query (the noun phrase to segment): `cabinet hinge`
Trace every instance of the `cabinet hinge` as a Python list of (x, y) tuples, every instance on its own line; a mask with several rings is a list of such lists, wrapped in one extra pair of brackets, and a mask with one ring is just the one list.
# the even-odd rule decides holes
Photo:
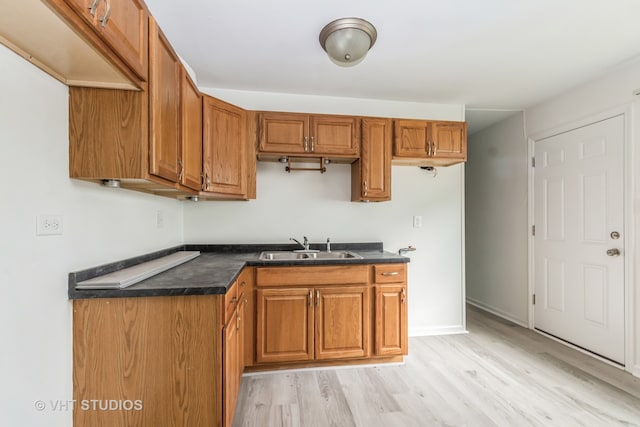
[(532, 297), (532, 302), (534, 306), (536, 303), (536, 294), (533, 294)]
[(532, 225), (532, 236), (535, 236), (536, 230), (536, 229), (535, 225)]
[(532, 157), (531, 160), (532, 167), (535, 168), (535, 163), (536, 165), (535, 158), (536, 157)]

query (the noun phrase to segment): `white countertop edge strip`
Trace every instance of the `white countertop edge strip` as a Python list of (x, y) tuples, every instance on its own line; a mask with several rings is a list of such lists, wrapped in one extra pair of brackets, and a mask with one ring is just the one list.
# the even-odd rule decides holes
[(108, 274), (77, 283), (75, 289), (123, 289), (162, 272), (191, 260), (199, 256), (200, 251), (180, 251), (169, 255)]

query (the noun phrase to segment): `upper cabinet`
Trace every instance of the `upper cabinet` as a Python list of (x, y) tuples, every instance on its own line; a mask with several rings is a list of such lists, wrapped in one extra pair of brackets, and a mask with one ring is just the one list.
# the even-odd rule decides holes
[(172, 182), (179, 182), (183, 173), (183, 167), (181, 158), (180, 103), (181, 63), (170, 44), (153, 18), (150, 18), (149, 46), (150, 54), (150, 99), (149, 103), (150, 119), (150, 173)]
[(386, 201), (391, 200), (391, 169), (392, 147), (392, 120), (380, 118), (362, 118), (362, 125), (361, 156), (351, 165), (352, 175), (352, 196), (351, 201)]
[(200, 94), (186, 75), (176, 55), (154, 20), (150, 18), (149, 84), (143, 83), (141, 91), (127, 91), (112, 89), (70, 88), (69, 135), (70, 177), (93, 181), (118, 180), (121, 187), (171, 197), (186, 197), (197, 194), (200, 189), (200, 170), (202, 143)]
[(113, 50), (115, 54), (124, 60), (140, 79), (147, 80), (147, 70), (148, 40), (147, 35), (148, 18), (149, 14), (143, 1), (139, 0), (65, 0), (87, 24), (103, 38)]
[(141, 0), (3, 0), (0, 4), (0, 42), (68, 86), (127, 89), (139, 90), (147, 79), (148, 31), (148, 10)]
[(259, 154), (298, 155), (305, 157), (321, 156), (358, 158), (359, 154), (360, 132), (359, 117), (323, 115), (312, 115), (292, 113), (265, 112), (260, 114), (259, 125)]
[(255, 198), (255, 154), (253, 141), (246, 135), (250, 134), (251, 120), (255, 120), (254, 115), (238, 107), (205, 95), (203, 99), (203, 138), (204, 180), (202, 196), (241, 199)]
[(401, 163), (413, 163), (430, 166), (446, 166), (466, 161), (467, 143), (465, 122), (437, 121), (432, 121), (400, 119), (394, 121), (394, 161)]
[(183, 66), (181, 69), (181, 127), (182, 131), (181, 152), (181, 160), (180, 164), (182, 173), (180, 177), (180, 183), (189, 188), (200, 191), (202, 188), (203, 144), (202, 97), (197, 87), (188, 74)]

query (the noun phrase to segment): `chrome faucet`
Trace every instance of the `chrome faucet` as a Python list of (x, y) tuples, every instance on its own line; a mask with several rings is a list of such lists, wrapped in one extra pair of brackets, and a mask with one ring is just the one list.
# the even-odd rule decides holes
[(303, 239), (304, 243), (302, 243), (296, 239), (292, 237), (289, 240), (293, 241), (300, 245), (305, 251), (309, 251), (309, 244), (308, 240), (306, 236), (304, 236)]
[(326, 250), (327, 252), (331, 252), (331, 244), (330, 239), (328, 236), (326, 243)]

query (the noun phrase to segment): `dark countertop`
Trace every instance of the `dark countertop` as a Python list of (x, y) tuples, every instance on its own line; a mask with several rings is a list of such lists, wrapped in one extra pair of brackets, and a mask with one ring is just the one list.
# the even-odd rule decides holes
[[(258, 257), (262, 251), (276, 251), (297, 249), (296, 245), (183, 245), (144, 255), (80, 271), (70, 273), (68, 295), (70, 299), (162, 296), (224, 294), (245, 266), (303, 266), (394, 263), (405, 263), (411, 260), (407, 257), (384, 251), (381, 243), (357, 243), (355, 244), (332, 244), (332, 250), (349, 250), (363, 257), (363, 259), (259, 261)], [(88, 289), (76, 290), (75, 286), (77, 282), (113, 272), (161, 257), (182, 250), (198, 250), (202, 253), (197, 258), (163, 272), (124, 289)], [(324, 250), (324, 245), (311, 245), (312, 248)]]

